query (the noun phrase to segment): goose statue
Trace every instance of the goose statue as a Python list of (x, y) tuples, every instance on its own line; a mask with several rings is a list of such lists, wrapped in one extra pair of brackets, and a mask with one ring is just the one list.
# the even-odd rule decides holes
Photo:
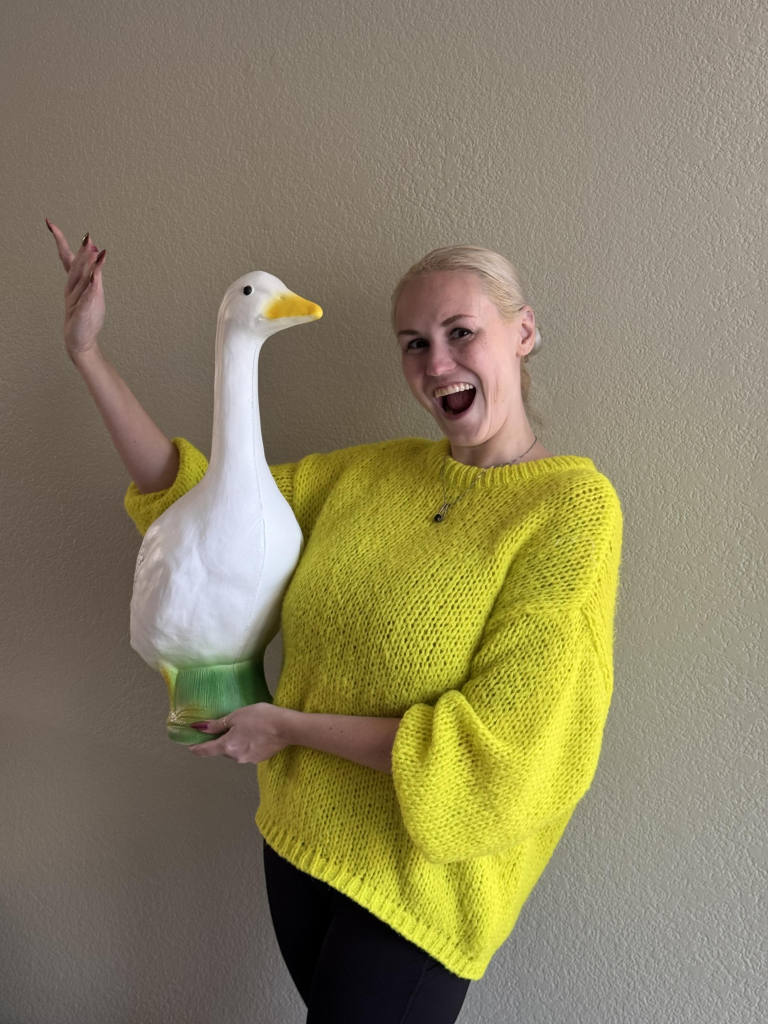
[(278, 331), (322, 317), (322, 308), (290, 291), (277, 277), (259, 270), (238, 278), (227, 290), (219, 309), (216, 331), (214, 405), (211, 458), (204, 477), (157, 518), (147, 530), (137, 557), (130, 611), (130, 643), (146, 663), (163, 675), (169, 693), (168, 737), (189, 745), (214, 739), (191, 728), (191, 722), (222, 717), (240, 706), (272, 700), (264, 678), (263, 655), (267, 646), (277, 633), (283, 596), (303, 550), (302, 530), (275, 482), (265, 458), (258, 408), (258, 360), (263, 341)]

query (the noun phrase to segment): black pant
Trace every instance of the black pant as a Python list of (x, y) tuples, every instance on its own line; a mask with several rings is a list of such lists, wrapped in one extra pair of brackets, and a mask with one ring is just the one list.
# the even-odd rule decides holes
[(461, 978), (346, 895), (293, 866), (264, 842), (264, 869), (269, 905), (278, 944), (290, 974), (308, 1010), (307, 1024), (455, 1024), (471, 980)]

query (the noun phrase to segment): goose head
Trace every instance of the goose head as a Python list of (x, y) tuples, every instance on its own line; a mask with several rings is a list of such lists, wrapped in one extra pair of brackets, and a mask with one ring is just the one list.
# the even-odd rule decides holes
[(296, 294), (275, 276), (264, 271), (255, 271), (242, 276), (230, 285), (225, 294), (219, 309), (218, 322), (219, 327), (253, 335), (255, 341), (262, 341), (273, 334), (288, 327), (318, 319), (323, 315), (320, 306)]

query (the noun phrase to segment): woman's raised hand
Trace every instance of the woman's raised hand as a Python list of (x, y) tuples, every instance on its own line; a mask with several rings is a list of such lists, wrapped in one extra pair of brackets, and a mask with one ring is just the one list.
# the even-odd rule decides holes
[(102, 272), (105, 250), (95, 256), (98, 250), (87, 234), (77, 253), (73, 255), (61, 231), (45, 219), (56, 241), (60, 258), (66, 272), (64, 342), (70, 358), (83, 378), (103, 418), (113, 442), (130, 475), (142, 493), (149, 493), (170, 487), (177, 475), (179, 463), (179, 451), (154, 422), (119, 374), (103, 355), (97, 342), (97, 336), (103, 325), (105, 312)]
[(61, 262), (67, 274), (65, 293), (64, 343), (71, 360), (95, 346), (98, 335), (104, 323), (105, 309), (102, 270), (106, 250), (100, 252), (87, 233), (77, 253), (73, 254), (62, 232), (46, 218), (46, 222), (54, 236)]

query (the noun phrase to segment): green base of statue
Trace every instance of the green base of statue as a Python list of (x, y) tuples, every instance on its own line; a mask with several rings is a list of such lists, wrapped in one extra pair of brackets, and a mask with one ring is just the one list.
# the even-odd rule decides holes
[(215, 739), (222, 734), (206, 735), (191, 727), (191, 723), (203, 720), (219, 719), (241, 707), (264, 701), (272, 703), (273, 699), (268, 689), (264, 674), (262, 653), (248, 660), (229, 664), (178, 668), (166, 663), (160, 668), (168, 689), (170, 709), (166, 724), (169, 738), (175, 742), (190, 745)]

